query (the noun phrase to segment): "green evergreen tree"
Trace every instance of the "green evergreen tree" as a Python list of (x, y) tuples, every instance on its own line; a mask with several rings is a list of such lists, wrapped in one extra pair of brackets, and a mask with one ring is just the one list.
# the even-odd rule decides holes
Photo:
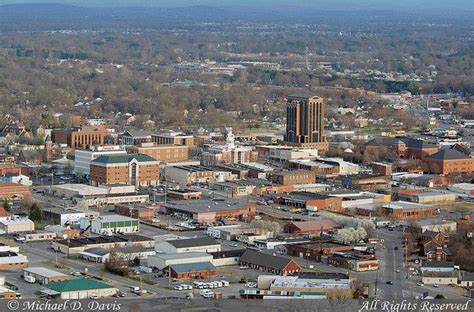
[(33, 222), (37, 223), (41, 223), (42, 221), (42, 211), (40, 207), (35, 203), (33, 203), (30, 208), (29, 217)]

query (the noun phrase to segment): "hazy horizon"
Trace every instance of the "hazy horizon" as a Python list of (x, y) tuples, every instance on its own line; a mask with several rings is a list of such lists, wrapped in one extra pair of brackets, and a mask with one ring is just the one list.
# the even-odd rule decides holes
[(93, 0), (0, 0), (0, 5), (15, 4), (30, 4), (49, 3), (73, 5), (88, 7), (108, 7), (131, 6), (160, 7), (178, 7), (200, 5), (206, 5), (218, 7), (251, 7), (263, 9), (267, 6), (279, 7), (284, 6), (291, 6), (295, 8), (307, 9), (338, 10), (364, 9), (397, 10), (401, 9), (412, 10), (455, 9), (474, 10), (474, 1), (468, 0), (456, 0), (452, 1), (440, 0), (399, 0), (394, 2), (393, 0), (362, 0), (358, 1), (348, 0), (312, 0), (309, 4), (307, 0), (200, 0), (99, 0), (101, 1)]

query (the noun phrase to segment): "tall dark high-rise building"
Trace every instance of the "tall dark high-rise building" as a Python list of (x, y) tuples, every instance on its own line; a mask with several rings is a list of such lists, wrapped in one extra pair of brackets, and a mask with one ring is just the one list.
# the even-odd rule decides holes
[(327, 150), (328, 146), (325, 130), (325, 106), (322, 98), (317, 96), (312, 96), (305, 94), (294, 94), (288, 96), (287, 103), (287, 123), (285, 139), (285, 143), (289, 145), (310, 148), (314, 148), (323, 150)]

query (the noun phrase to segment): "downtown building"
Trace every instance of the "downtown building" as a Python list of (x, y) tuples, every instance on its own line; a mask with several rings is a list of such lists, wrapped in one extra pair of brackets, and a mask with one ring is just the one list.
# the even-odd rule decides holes
[(327, 150), (328, 146), (325, 129), (325, 105), (322, 97), (306, 95), (307, 94), (294, 94), (287, 97), (287, 109), (286, 114), (287, 122), (286, 127), (285, 144), (287, 145), (308, 148), (314, 148), (320, 150)]
[(101, 156), (93, 160), (90, 165), (90, 180), (92, 185), (96, 186), (104, 184), (119, 184), (132, 185), (136, 187), (145, 186), (155, 186), (159, 184), (160, 170), (159, 161), (147, 155), (135, 154), (137, 155), (107, 155)]

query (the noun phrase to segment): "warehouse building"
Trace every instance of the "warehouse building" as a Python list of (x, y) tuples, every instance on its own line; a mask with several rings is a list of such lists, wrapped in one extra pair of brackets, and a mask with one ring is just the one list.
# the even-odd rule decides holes
[(450, 192), (432, 191), (423, 192), (412, 194), (399, 194), (398, 196), (399, 200), (404, 201), (422, 204), (434, 204), (452, 202), (456, 201), (456, 194)]
[(59, 299), (87, 299), (93, 297), (102, 298), (111, 297), (117, 293), (118, 289), (113, 286), (107, 284), (103, 282), (93, 279), (83, 278), (85, 279), (73, 279), (59, 282), (51, 283), (45, 286), (46, 287), (40, 291), (43, 293)]
[(181, 264), (188, 264), (192, 263), (209, 262), (213, 260), (213, 256), (204, 252), (184, 252), (182, 253), (161, 253), (154, 255), (148, 257), (148, 267), (155, 268), (162, 270), (166, 267)]
[(52, 270), (47, 268), (41, 267), (31, 267), (23, 269), (23, 274), (24, 280), (28, 282), (33, 283), (37, 282), (42, 285), (46, 285), (50, 283), (59, 282), (71, 279), (71, 277), (63, 273)]
[(221, 244), (212, 238), (208, 237), (196, 237), (198, 238), (181, 239), (161, 241), (156, 243), (155, 248), (156, 253), (167, 253), (171, 254), (175, 253), (198, 252), (213, 252), (221, 250)]
[(336, 252), (345, 252), (353, 250), (353, 246), (337, 242), (327, 240), (323, 239), (318, 239), (312, 241), (309, 243), (296, 244), (286, 245), (287, 254), (292, 256), (306, 259), (311, 260), (317, 262), (321, 262), (321, 255), (328, 255), (332, 254)]
[(112, 235), (118, 233), (125, 234), (139, 232), (139, 220), (124, 216), (118, 215), (104, 215), (92, 219), (86, 218), (80, 218), (80, 229), (85, 232), (86, 231), (90, 231), (91, 233), (105, 235)]
[(16, 218), (14, 219), (4, 220), (0, 220), (0, 232), (7, 234), (17, 233), (22, 232), (30, 232), (34, 231), (35, 227), (34, 222), (29, 219), (25, 218)]
[(155, 244), (154, 239), (134, 234), (130, 234), (126, 235), (105, 236), (93, 237), (85, 237), (52, 241), (51, 246), (53, 249), (66, 254), (72, 254), (79, 253), (87, 249), (97, 247), (108, 249), (115, 249), (135, 246), (143, 248), (153, 248)]

